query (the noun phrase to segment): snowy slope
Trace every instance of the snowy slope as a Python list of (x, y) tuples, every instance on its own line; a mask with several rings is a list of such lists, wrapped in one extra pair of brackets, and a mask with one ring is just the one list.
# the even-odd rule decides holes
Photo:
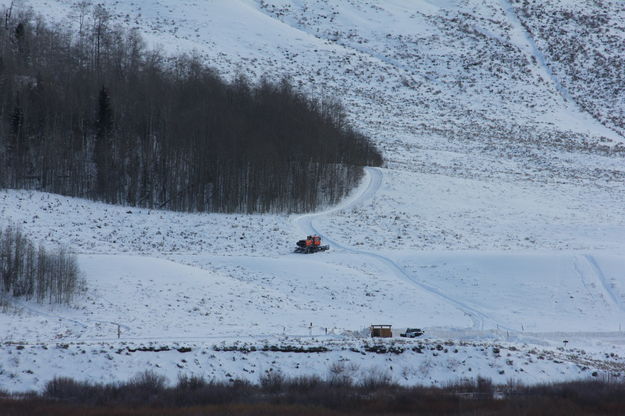
[[(15, 302), (2, 314), (2, 387), (11, 390), (41, 388), (52, 375), (69, 375), (94, 381), (124, 379), (145, 368), (160, 369), (172, 382), (180, 372), (215, 377), (243, 377), (253, 381), (270, 368), (292, 375), (327, 375), (337, 362), (350, 362), (347, 372), (355, 378), (366, 371), (384, 371), (399, 383), (445, 383), (460, 377), (489, 376), (502, 383), (512, 377), (528, 382), (570, 379), (618, 373), (624, 365), (621, 326), (625, 319), (625, 286), (622, 276), (625, 257), (584, 251), (535, 251), (518, 252), (382, 250), (335, 241), (332, 228), (323, 228), (323, 218), (360, 207), (384, 189), (382, 172), (371, 168), (361, 188), (341, 206), (327, 212), (298, 217), (268, 217), (244, 227), (251, 238), (278, 230), (290, 230), (296, 236), (311, 229), (319, 231), (332, 245), (331, 252), (313, 256), (292, 255), (289, 247), (264, 248), (233, 236), (221, 243), (204, 244), (190, 229), (202, 219), (207, 235), (229, 234), (238, 229), (239, 217), (140, 211), (35, 192), (7, 191), (1, 196), (3, 217), (19, 222), (31, 237), (47, 235), (47, 245), (71, 241), (89, 288), (71, 307)], [(402, 327), (424, 326), (428, 338), (406, 344), (398, 340), (380, 344), (405, 350), (390, 369), (383, 364), (393, 357), (367, 350), (366, 327), (373, 323), (393, 323), (397, 334)], [(155, 223), (178, 244), (160, 252), (146, 232), (146, 225)], [(324, 350), (306, 354), (279, 351), (292, 345)], [(561, 348), (562, 339), (570, 340), (569, 351)], [(510, 355), (502, 356), (500, 343), (507, 346)], [(177, 350), (184, 347), (194, 352), (188, 356)], [(94, 247), (107, 254), (91, 254)]]
[(569, 1), (546, 4), (534, 2), (522, 2), (516, 1), (514, 5), (527, 31), (533, 33), (536, 40), (535, 44), (543, 50), (551, 72), (561, 81), (561, 86), (571, 92), (571, 97), (576, 100), (585, 111), (622, 135), (625, 127), (625, 116), (623, 108), (625, 97), (622, 87), (624, 81), (622, 72), (623, 62), (623, 42), (625, 36), (622, 18), (625, 8), (622, 2), (615, 1), (602, 3), (599, 7), (587, 7), (584, 3)]
[[(0, 224), (17, 223), (32, 238), (49, 246), (67, 245), (76, 253), (89, 290), (70, 307), (15, 303), (0, 315), (0, 388), (19, 391), (40, 387), (55, 374), (100, 381), (123, 379), (147, 368), (159, 369), (173, 381), (180, 372), (223, 378), (240, 377), (254, 381), (270, 367), (294, 375), (327, 375), (330, 365), (343, 361), (352, 376), (376, 367), (403, 383), (443, 383), (461, 377), (489, 376), (502, 383), (511, 378), (529, 382), (623, 373), (625, 349), (621, 329), (625, 322), (625, 200), (625, 149), (619, 129), (587, 109), (613, 105), (596, 94), (583, 103), (565, 68), (552, 64), (559, 51), (545, 48), (549, 39), (535, 38), (533, 28), (544, 24), (506, 0), (443, 0), (335, 1), (307, 0), (105, 1), (118, 23), (141, 29), (149, 43), (168, 52), (194, 52), (231, 78), (240, 72), (254, 79), (266, 74), (291, 77), (301, 90), (315, 97), (338, 96), (346, 103), (351, 121), (378, 143), (388, 161), (384, 169), (369, 169), (361, 187), (339, 206), (307, 216), (186, 214), (112, 206), (42, 193), (9, 190), (0, 192)], [(425, 327), (427, 340), (408, 344), (408, 350), (398, 355), (365, 351), (367, 325), (389, 323), (396, 328)], [(62, 25), (72, 25), (71, 0), (30, 0), (27, 4)], [(311, 232), (320, 233), (332, 247), (329, 252), (313, 256), (292, 255), (293, 242)], [(261, 350), (270, 345), (302, 345), (329, 350), (310, 354)], [(625, 27), (625, 14), (610, 0), (611, 19)], [(549, 7), (567, 9), (575, 2), (558, 0)], [(168, 351), (129, 351), (149, 347), (169, 347)], [(221, 351), (253, 347), (260, 351)], [(603, 12), (597, 3), (587, 13)], [(625, 31), (615, 24), (611, 32)]]

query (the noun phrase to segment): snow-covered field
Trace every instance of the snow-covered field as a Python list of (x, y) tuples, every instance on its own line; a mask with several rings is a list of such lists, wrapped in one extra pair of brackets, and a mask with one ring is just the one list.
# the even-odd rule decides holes
[[(180, 373), (220, 378), (245, 378), (255, 382), (264, 371), (280, 371), (289, 375), (342, 375), (384, 374), (401, 383), (445, 383), (458, 378), (485, 376), (501, 383), (511, 379), (533, 382), (620, 374), (625, 367), (625, 339), (620, 327), (625, 321), (625, 258), (608, 250), (505, 250), (382, 249), (382, 240), (363, 238), (363, 245), (341, 240), (341, 233), (326, 225), (329, 219), (357, 213), (386, 188), (383, 170), (369, 169), (362, 186), (343, 205), (322, 213), (295, 217), (185, 214), (110, 206), (42, 193), (9, 190), (0, 194), (2, 220), (17, 223), (33, 238), (43, 238), (47, 245), (69, 244), (76, 252), (89, 289), (70, 307), (16, 302), (1, 315), (2, 335), (0, 374), (3, 388), (17, 391), (40, 387), (55, 374), (97, 381), (125, 379), (146, 368), (165, 374), (173, 382)], [(402, 328), (418, 326), (426, 329), (425, 339), (374, 341), (367, 337), (367, 326), (381, 323), (394, 325), (396, 336)], [(288, 240), (316, 230), (333, 246), (330, 252), (307, 256), (293, 254)], [(358, 225), (347, 222), (340, 232), (357, 234)], [(276, 234), (276, 243), (267, 244), (268, 236)], [(379, 344), (388, 351), (380, 354)]]
[[(517, 18), (515, 6), (503, 0), (273, 1), (234, 0), (192, 1), (162, 0), (126, 2), (106, 1), (117, 23), (140, 27), (151, 45), (160, 45), (167, 52), (193, 50), (229, 77), (241, 72), (255, 79), (264, 73), (289, 76), (306, 94), (341, 96), (354, 124), (376, 140), (388, 161), (383, 169), (368, 169), (361, 187), (339, 206), (306, 216), (187, 214), (113, 206), (38, 192), (0, 191), (0, 226), (17, 223), (28, 236), (51, 247), (65, 245), (76, 252), (88, 289), (70, 308), (17, 302), (0, 313), (0, 388), (15, 391), (41, 388), (54, 374), (98, 381), (122, 380), (148, 368), (164, 374), (173, 382), (181, 372), (219, 378), (246, 378), (256, 382), (263, 371), (281, 371), (287, 375), (384, 373), (401, 383), (441, 384), (462, 377), (487, 376), (500, 383), (512, 379), (530, 383), (588, 377), (622, 377), (625, 373), (625, 201), (625, 139), (584, 111), (550, 65), (538, 44)], [(424, 339), (374, 341), (365, 336), (370, 324), (392, 324), (397, 335), (405, 327), (423, 327)], [(32, 0), (26, 4), (63, 24), (72, 25), (70, 0)], [(329, 252), (306, 256), (291, 253), (295, 240), (316, 231), (332, 246)], [(625, 15), (612, 17), (625, 23)]]

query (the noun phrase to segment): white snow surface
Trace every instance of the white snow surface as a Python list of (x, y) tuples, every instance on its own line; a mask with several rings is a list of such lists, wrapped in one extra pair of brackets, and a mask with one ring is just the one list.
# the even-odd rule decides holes
[[(405, 384), (442, 384), (459, 379), (486, 376), (501, 384), (512, 379), (528, 383), (594, 377), (623, 377), (625, 366), (625, 212), (623, 138), (577, 106), (516, 16), (514, 7), (505, 0), (449, 0), (331, 1), (313, 0), (103, 1), (115, 14), (113, 22), (141, 29), (149, 43), (169, 53), (193, 52), (230, 78), (241, 72), (255, 80), (263, 74), (290, 77), (301, 90), (316, 97), (341, 96), (352, 122), (380, 146), (388, 163), (382, 168), (368, 168), (361, 186), (339, 206), (306, 215), (189, 214), (115, 206), (40, 192), (0, 190), (0, 226), (17, 223), (29, 237), (50, 247), (66, 246), (76, 253), (88, 289), (68, 307), (17, 301), (0, 312), (0, 389), (16, 391), (39, 390), (55, 375), (100, 382), (124, 380), (147, 368), (163, 374), (173, 383), (181, 373), (220, 379), (244, 378), (256, 382), (265, 371), (280, 371), (287, 375), (328, 375), (339, 368), (356, 379), (375, 370)], [(73, 26), (70, 0), (32, 0), (20, 3), (64, 25)], [(392, 324), (396, 337), (406, 326), (425, 329), (423, 339), (371, 340), (366, 329), (370, 324)], [(332, 247), (328, 252), (305, 256), (292, 253), (295, 241), (316, 232)], [(372, 352), (374, 345), (405, 350), (397, 354)], [(277, 349), (302, 348), (304, 352), (272, 351)]]

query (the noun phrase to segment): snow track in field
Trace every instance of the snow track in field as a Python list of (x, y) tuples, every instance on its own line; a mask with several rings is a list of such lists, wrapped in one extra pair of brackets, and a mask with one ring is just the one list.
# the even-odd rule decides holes
[[(15, 306), (23, 309), (33, 314), (49, 318), (52, 318), (72, 323), (84, 329), (88, 328), (90, 325), (87, 323), (96, 324), (102, 324), (118, 326), (122, 329), (129, 330), (129, 326), (117, 322), (100, 320), (88, 318), (81, 318), (81, 320), (74, 319), (58, 313), (47, 312), (38, 307), (33, 306), (34, 304), (28, 301), (16, 300), (11, 300)], [(81, 338), (79, 334), (77, 338)], [(112, 304), (109, 300), (108, 302)]]
[(432, 296), (442, 300), (458, 309), (471, 319), (473, 329), (484, 329), (485, 325), (490, 322), (492, 326), (504, 329), (511, 329), (500, 324), (494, 319), (458, 300), (451, 297), (434, 287), (417, 280), (403, 269), (399, 264), (390, 258), (379, 254), (355, 249), (347, 246), (336, 241), (316, 227), (313, 222), (315, 218), (328, 215), (334, 212), (351, 208), (361, 204), (373, 198), (381, 186), (383, 178), (383, 173), (379, 168), (365, 167), (366, 174), (365, 183), (354, 197), (347, 200), (342, 204), (329, 210), (300, 216), (294, 219), (294, 224), (301, 230), (302, 234), (310, 235), (315, 234), (321, 236), (323, 241), (329, 244), (332, 248), (371, 258), (382, 264), (396, 276), (412, 284), (422, 291), (427, 296)]
[(60, 315), (47, 312), (41, 310), (31, 305), (30, 302), (15, 299), (11, 301), (15, 306), (23, 309), (33, 314), (38, 315), (49, 318), (53, 318), (58, 319), (72, 323), (83, 328), (83, 329), (88, 327), (88, 325), (80, 321), (70, 318), (65, 317)]
[(611, 133), (622, 139), (619, 133), (602, 124), (599, 120), (595, 119), (592, 115), (581, 108), (558, 77), (549, 66), (546, 58), (537, 45), (534, 39), (519, 19), (510, 0), (500, 0), (500, 3), (508, 20), (517, 36), (514, 40), (514, 33), (510, 34), (517, 46), (526, 53), (527, 56), (536, 60), (538, 69), (540, 73), (545, 79), (549, 80), (568, 106), (573, 117), (583, 117), (587, 122)]
[(597, 279), (605, 290), (617, 308), (625, 312), (625, 305), (623, 301), (619, 295), (615, 292), (612, 286), (608, 281), (606, 277), (594, 256), (590, 255), (585, 255), (584, 257), (594, 272)]
[(562, 97), (568, 104), (577, 108), (577, 105), (567, 90), (562, 84), (559, 79), (548, 66), (545, 57), (539, 49), (531, 35), (527, 31), (517, 16), (512, 5), (509, 0), (500, 0), (501, 5), (510, 24), (524, 42), (519, 42), (520, 39), (517, 39), (517, 46), (523, 50), (527, 55), (536, 59), (540, 70), (543, 76), (550, 80), (556, 89)]

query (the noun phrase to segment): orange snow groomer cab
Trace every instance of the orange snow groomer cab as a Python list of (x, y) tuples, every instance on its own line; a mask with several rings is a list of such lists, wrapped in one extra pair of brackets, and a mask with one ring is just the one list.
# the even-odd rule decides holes
[(308, 235), (305, 240), (298, 240), (296, 243), (296, 247), (294, 251), (296, 253), (302, 253), (306, 254), (315, 253), (328, 250), (330, 248), (329, 245), (321, 245), (321, 236), (312, 236)]

